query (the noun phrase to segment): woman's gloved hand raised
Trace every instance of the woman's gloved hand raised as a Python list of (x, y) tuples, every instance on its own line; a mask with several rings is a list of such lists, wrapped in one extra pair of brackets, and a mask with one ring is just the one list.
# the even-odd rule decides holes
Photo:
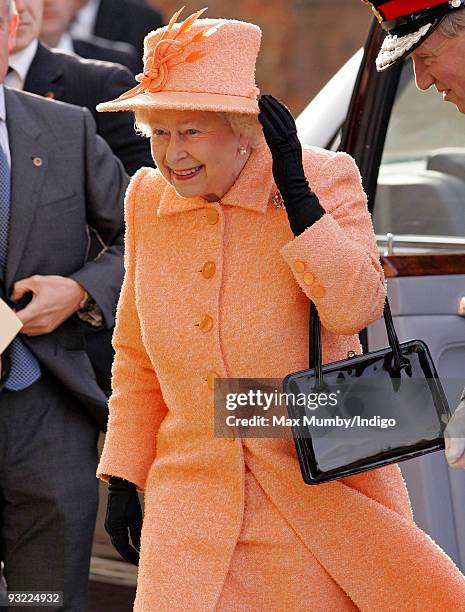
[(290, 225), (295, 236), (299, 235), (324, 215), (325, 211), (319, 202), (318, 198), (310, 189), (304, 171), (302, 159), (302, 147), (297, 135), (296, 124), (289, 110), (271, 95), (262, 95), (258, 101), (260, 112), (258, 118), (263, 128), (264, 136), (272, 155), (273, 161), (273, 174), (276, 185), (281, 193), (288, 216)]
[[(119, 554), (127, 561), (135, 565), (139, 565), (139, 554), (142, 523), (143, 515), (135, 484), (120, 478), (111, 476), (109, 479), (108, 496), (108, 502), (105, 521), (105, 529), (109, 535), (112, 543)], [(129, 533), (131, 537), (132, 546), (129, 541)]]
[(465, 399), (463, 399), (458, 406), (451, 418), (446, 428), (444, 433), (446, 449), (446, 459), (451, 467), (458, 467), (465, 468)]

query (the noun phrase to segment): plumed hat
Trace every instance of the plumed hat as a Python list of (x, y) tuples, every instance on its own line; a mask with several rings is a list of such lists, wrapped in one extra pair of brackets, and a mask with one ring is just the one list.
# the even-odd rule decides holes
[(257, 26), (246, 22), (223, 19), (199, 19), (205, 9), (198, 11), (180, 23), (176, 22), (184, 7), (175, 13), (166, 26), (149, 33), (144, 39), (144, 72), (136, 76), (138, 85), (115, 100), (99, 104), (96, 109), (101, 112), (110, 111), (152, 109), (199, 110), (259, 114), (257, 99), (259, 91), (255, 83), (255, 66), (261, 39), (261, 29)]
[(382, 71), (392, 66), (406, 57), (427, 39), (426, 38), (437, 28), (446, 15), (464, 6), (465, 0), (375, 0), (371, 1), (361, 0), (370, 6), (381, 25), (388, 33), (383, 43), (376, 61), (377, 70)]

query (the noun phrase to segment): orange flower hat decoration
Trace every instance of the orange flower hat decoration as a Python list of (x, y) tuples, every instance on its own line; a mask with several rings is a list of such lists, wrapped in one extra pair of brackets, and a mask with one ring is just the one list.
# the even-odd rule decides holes
[(121, 95), (117, 100), (125, 100), (141, 93), (161, 91), (165, 86), (170, 69), (185, 62), (190, 63), (196, 62), (206, 54), (199, 50), (191, 52), (184, 58), (180, 59), (190, 44), (200, 42), (212, 35), (220, 28), (221, 24), (215, 26), (203, 28), (185, 42), (180, 42), (179, 37), (183, 34), (188, 33), (196, 21), (207, 9), (206, 7), (189, 16), (176, 31), (172, 30), (185, 6), (182, 6), (171, 18), (164, 33), (154, 48), (152, 56), (146, 59), (143, 73), (138, 74), (135, 78), (140, 84)]

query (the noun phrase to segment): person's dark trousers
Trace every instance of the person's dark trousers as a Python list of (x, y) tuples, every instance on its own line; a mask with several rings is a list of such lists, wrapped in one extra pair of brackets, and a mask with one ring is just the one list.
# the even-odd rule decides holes
[(62, 610), (68, 612), (86, 612), (90, 557), (98, 503), (98, 482), (95, 475), (98, 461), (97, 441), (99, 432), (98, 428), (74, 398), (46, 371), (41, 379), (24, 391), (0, 391), (0, 557), (4, 563), (4, 574), (9, 590), (58, 590), (64, 592), (64, 607), (15, 607), (11, 610)]
[(114, 355), (114, 350), (112, 346), (112, 336), (115, 328), (108, 329), (110, 330), (105, 329), (100, 331), (89, 332), (86, 336), (86, 351), (94, 370), (97, 382), (108, 398), (111, 394), (111, 372)]

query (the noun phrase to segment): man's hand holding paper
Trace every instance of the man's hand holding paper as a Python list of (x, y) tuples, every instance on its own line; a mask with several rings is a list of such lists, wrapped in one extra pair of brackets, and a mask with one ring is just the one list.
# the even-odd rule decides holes
[(22, 327), (22, 323), (13, 310), (0, 298), (0, 377), (1, 379), (2, 365), (1, 354), (2, 354), (18, 333)]
[(0, 356), (22, 328), (22, 324), (20, 320), (13, 310), (0, 298)]

